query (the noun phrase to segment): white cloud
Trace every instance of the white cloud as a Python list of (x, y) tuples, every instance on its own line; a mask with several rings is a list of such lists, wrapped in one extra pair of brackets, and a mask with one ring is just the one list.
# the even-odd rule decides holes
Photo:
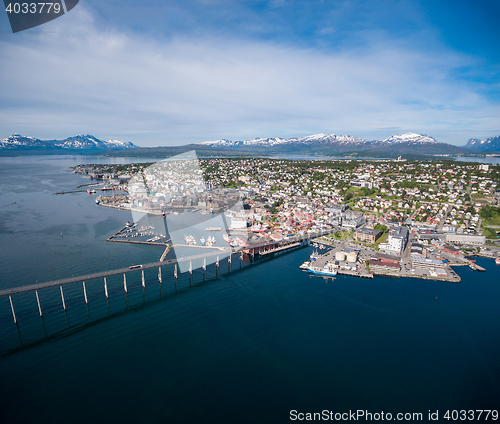
[(442, 141), (463, 143), (470, 137), (498, 131), (499, 106), (488, 103), (475, 86), (452, 78), (455, 68), (473, 65), (472, 58), (444, 51), (439, 54), (415, 50), (402, 42), (372, 41), (369, 47), (337, 53), (295, 48), (277, 44), (207, 37), (203, 39), (183, 38), (160, 40), (97, 29), (83, 6), (72, 10), (73, 19), (60, 22), (53, 33), (28, 34), (14, 42), (0, 41), (0, 55), (2, 62), (0, 124), (6, 136), (13, 132), (44, 138), (64, 137), (85, 131), (102, 138), (120, 138), (142, 145), (178, 144), (224, 138), (240, 139), (258, 136), (297, 136), (321, 132), (347, 133), (368, 138), (383, 138), (397, 132), (387, 127), (424, 132)]

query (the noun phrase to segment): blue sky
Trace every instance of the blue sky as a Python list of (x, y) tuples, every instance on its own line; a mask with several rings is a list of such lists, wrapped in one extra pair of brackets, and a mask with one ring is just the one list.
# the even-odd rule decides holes
[(432, 136), (439, 141), (462, 145), (470, 138), (484, 138), (500, 134), (500, 2), (496, 0), (362, 1), (353, 0), (293, 1), (182, 0), (178, 1), (80, 0), (78, 6), (64, 16), (41, 26), (15, 34), (11, 33), (6, 13), (0, 16), (0, 62), (3, 68), (0, 83), (0, 138), (16, 132), (40, 138), (62, 138), (81, 133), (90, 133), (99, 138), (129, 141), (142, 146), (175, 145), (226, 138), (234, 140), (258, 137), (289, 137), (323, 133), (347, 134), (369, 139), (383, 139), (391, 135), (412, 131)]

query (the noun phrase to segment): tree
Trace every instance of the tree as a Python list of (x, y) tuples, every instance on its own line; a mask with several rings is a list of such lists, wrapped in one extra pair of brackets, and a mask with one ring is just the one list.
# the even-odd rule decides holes
[(388, 232), (388, 230), (387, 226), (386, 226), (382, 224), (376, 224), (374, 227), (374, 229), (381, 231), (383, 234)]

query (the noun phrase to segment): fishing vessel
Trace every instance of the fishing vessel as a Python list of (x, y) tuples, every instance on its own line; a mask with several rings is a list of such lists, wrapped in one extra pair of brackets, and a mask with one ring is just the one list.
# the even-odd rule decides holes
[(309, 273), (321, 275), (332, 276), (336, 276), (337, 274), (337, 270), (329, 267), (327, 266), (321, 267), (323, 268), (318, 267), (310, 266), (308, 270)]
[(200, 244), (203, 246), (205, 246), (206, 242), (205, 238), (202, 236), (200, 239)]
[(213, 246), (215, 243), (216, 242), (215, 237), (211, 236), (209, 236), (206, 240), (205, 245), (208, 246)]
[(184, 237), (184, 240), (187, 245), (193, 246), (197, 244), (195, 237), (191, 235), (188, 235)]
[(310, 256), (310, 260), (311, 262), (316, 261), (319, 257), (319, 255), (316, 249)]

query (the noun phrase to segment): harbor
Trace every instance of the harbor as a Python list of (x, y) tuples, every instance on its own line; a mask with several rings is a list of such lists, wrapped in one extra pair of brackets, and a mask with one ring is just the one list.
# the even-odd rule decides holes
[[(335, 243), (320, 237), (313, 245), (316, 249), (310, 256), (309, 261), (304, 262), (299, 268), (312, 274), (317, 274), (326, 277), (333, 277), (338, 274), (362, 278), (371, 278), (375, 276), (397, 278), (404, 277), (451, 282), (457, 282), (461, 280), (457, 273), (452, 269), (450, 265), (466, 265), (475, 270), (485, 270), (469, 259), (464, 258), (463, 262), (456, 261), (449, 264), (447, 260), (434, 258), (426, 262), (420, 262), (411, 257), (410, 246), (400, 255), (389, 255), (366, 246), (349, 241)], [(319, 253), (318, 249), (327, 249), (327, 253)]]

